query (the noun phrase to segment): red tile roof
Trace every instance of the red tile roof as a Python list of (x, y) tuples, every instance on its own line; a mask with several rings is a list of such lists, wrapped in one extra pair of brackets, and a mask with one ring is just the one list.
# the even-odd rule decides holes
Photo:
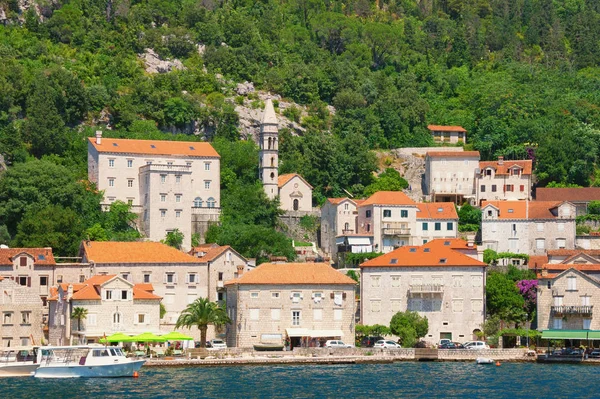
[(540, 256), (531, 256), (529, 257), (528, 266), (530, 269), (536, 269), (536, 268), (540, 269), (544, 264), (548, 263), (548, 256), (542, 255)]
[(477, 151), (430, 151), (426, 153), (426, 156), (433, 157), (449, 158), (453, 158), (457, 157), (459, 158), (476, 157), (478, 160), (480, 157), (480, 153)]
[(226, 245), (227, 246), (219, 246), (198, 251), (194, 251), (194, 254), (197, 254), (198, 252), (205, 253), (203, 256), (197, 256), (198, 260), (202, 262), (208, 262), (212, 261), (228, 250), (231, 250), (235, 252), (231, 247)]
[(405, 194), (399, 191), (380, 191), (375, 193), (365, 200), (360, 206), (375, 205), (415, 205), (416, 203)]
[(119, 153), (175, 156), (210, 157), (220, 157), (210, 143), (206, 142), (188, 142), (176, 141), (154, 140), (112, 139), (114, 138), (102, 138), (100, 145), (96, 144), (96, 138), (88, 138), (89, 141), (96, 150), (101, 153)]
[[(81, 283), (70, 284), (68, 283), (61, 283), (60, 286), (64, 292), (67, 292), (69, 285), (73, 285), (73, 291), (72, 300), (100, 300), (101, 298), (100, 294), (101, 286), (105, 283), (117, 277), (116, 275), (96, 275)], [(144, 283), (133, 285), (133, 299), (163, 299), (159, 296), (153, 294), (154, 289), (152, 284)], [(55, 287), (51, 287), (49, 300), (58, 300), (58, 291)]]
[(432, 131), (451, 131), (462, 132), (466, 132), (466, 131), (463, 127), (459, 126), (453, 126), (433, 125), (428, 125), (427, 128)]
[(345, 200), (349, 200), (348, 199), (347, 197), (344, 197), (340, 198), (329, 198), (327, 199), (331, 204), (336, 205), (337, 205)]
[(33, 262), (37, 265), (54, 265), (56, 264), (55, 260), (53, 256), (52, 248), (0, 248), (0, 265), (13, 265), (13, 258), (23, 253), (28, 254), (34, 257), (35, 261)]
[(588, 202), (594, 200), (600, 200), (600, 187), (584, 187), (580, 188), (536, 188), (536, 200), (545, 201), (559, 201), (582, 202)]
[(549, 201), (483, 201), (481, 207), (484, 208), (488, 205), (491, 205), (499, 209), (499, 219), (527, 219), (531, 220), (536, 219), (554, 219), (558, 218), (551, 212), (551, 209), (555, 208), (561, 204), (561, 202)]
[(417, 203), (418, 210), (417, 213), (417, 219), (458, 219), (458, 215), (454, 203), (440, 202), (434, 203)]
[(523, 175), (532, 175), (532, 160), (504, 160), (500, 165), (498, 161), (480, 161), (479, 166), (482, 171), (486, 168), (490, 167), (494, 169), (496, 175), (509, 175), (509, 169), (513, 168), (515, 165), (521, 168)]
[(114, 263), (141, 263), (156, 264), (193, 263), (202, 263), (199, 259), (178, 250), (165, 244), (147, 241), (139, 242), (118, 242), (82, 241), (82, 248), (88, 261), (93, 261), (97, 264)]
[(312, 189), (312, 186), (300, 175), (296, 173), (292, 173), (288, 174), (284, 174), (279, 176), (278, 179), (278, 187), (282, 187), (295, 177), (297, 176), (299, 178), (307, 185)]
[(325, 263), (283, 263), (279, 264), (269, 263), (264, 263), (254, 269), (245, 273), (241, 277), (224, 283), (227, 285), (238, 284), (242, 285), (246, 284), (255, 285), (356, 285), (355, 281)]
[(573, 263), (565, 264), (561, 263), (557, 264), (551, 264), (547, 263), (547, 264), (542, 265), (541, 269), (546, 269), (549, 271), (563, 271), (572, 268), (583, 272), (588, 271), (600, 271), (600, 264), (577, 264)]
[(473, 267), (486, 267), (486, 264), (460, 252), (436, 243), (429, 246), (426, 245), (418, 247), (414, 246), (403, 246), (391, 252), (367, 261), (360, 265), (361, 268), (370, 267)]
[(593, 250), (595, 249), (590, 250), (580, 249), (557, 249), (553, 250), (547, 250), (547, 254), (550, 256), (571, 256), (579, 254), (584, 254), (592, 256), (600, 256), (600, 250)]

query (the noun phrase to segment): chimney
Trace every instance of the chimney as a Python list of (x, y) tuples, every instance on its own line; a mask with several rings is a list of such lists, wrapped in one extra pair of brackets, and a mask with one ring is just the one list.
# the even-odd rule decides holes
[(469, 235), (465, 238), (467, 238), (467, 245), (469, 248), (473, 248), (474, 246), (475, 235)]
[(67, 301), (70, 301), (73, 295), (73, 285), (71, 284), (69, 284), (67, 290)]
[(102, 136), (102, 132), (101, 130), (97, 130), (95, 136), (96, 134), (96, 143), (97, 145), (101, 145)]
[(238, 265), (237, 268), (237, 274), (238, 278), (241, 277), (244, 272), (244, 266), (242, 265)]
[(503, 165), (503, 160), (504, 160), (503, 156), (498, 156), (498, 165)]
[(543, 268), (541, 274), (542, 277), (546, 277), (548, 276), (548, 272), (547, 268)]

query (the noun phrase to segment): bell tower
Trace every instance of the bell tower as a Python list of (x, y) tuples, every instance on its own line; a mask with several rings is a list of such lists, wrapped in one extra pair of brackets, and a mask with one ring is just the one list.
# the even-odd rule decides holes
[(278, 181), (278, 123), (273, 104), (271, 99), (267, 99), (264, 112), (260, 128), (259, 145), (259, 176), (266, 194), (269, 199), (273, 199), (279, 194)]

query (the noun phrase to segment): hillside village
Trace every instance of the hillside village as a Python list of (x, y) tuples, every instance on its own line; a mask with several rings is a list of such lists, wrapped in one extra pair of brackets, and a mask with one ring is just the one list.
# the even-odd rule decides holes
[[(430, 346), (442, 340), (463, 341), (485, 339), (486, 317), (491, 317), (486, 292), (490, 270), (513, 268), (533, 277), (537, 301), (512, 318), (505, 315), (504, 322), (531, 325), (542, 333), (554, 330), (600, 330), (600, 320), (594, 318), (593, 306), (600, 298), (599, 262), (600, 235), (581, 232), (576, 219), (596, 209), (600, 192), (594, 188), (544, 188), (533, 194), (532, 160), (480, 161), (480, 153), (456, 147), (424, 148), (421, 201), (410, 199), (411, 187), (401, 191), (378, 191), (366, 198), (328, 198), (322, 207), (313, 207), (312, 185), (298, 173), (279, 175), (279, 121), (271, 100), (266, 100), (258, 137), (259, 155), (258, 176), (267, 197), (278, 201), (282, 218), (297, 224), (306, 216), (320, 218), (318, 241), (296, 245), (296, 260), (276, 255), (262, 264), (241, 255), (234, 246), (204, 243), (210, 224), (219, 224), (221, 208), (220, 156), (209, 143), (104, 138), (101, 130), (88, 140), (88, 178), (103, 194), (102, 208), (108, 212), (114, 202), (124, 202), (137, 217), (131, 219), (142, 238), (134, 241), (81, 241), (77, 257), (58, 257), (51, 248), (0, 248), (0, 284), (2, 288), (2, 344), (6, 347), (44, 342), (57, 345), (95, 343), (108, 334), (168, 333), (178, 327), (178, 319), (188, 306), (203, 298), (224, 307), (230, 322), (210, 327), (204, 339), (223, 338), (231, 348), (268, 344), (286, 344), (289, 348), (318, 345), (331, 338), (354, 342), (357, 326), (387, 326), (395, 313), (409, 311), (427, 318), (429, 330), (420, 338)], [(429, 126), (434, 141), (467, 141), (466, 130), (455, 126)], [(461, 209), (470, 207), (480, 214), (479, 224), (461, 233)], [(176, 233), (182, 238), (178, 244), (160, 240)], [(190, 330), (197, 341), (200, 331)]]

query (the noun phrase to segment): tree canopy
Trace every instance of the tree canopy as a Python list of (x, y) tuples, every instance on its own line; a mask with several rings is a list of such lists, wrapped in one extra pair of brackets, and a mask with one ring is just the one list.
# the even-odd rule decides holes
[(420, 316), (416, 311), (408, 311), (395, 313), (390, 322), (390, 329), (391, 333), (399, 337), (401, 341), (402, 346), (407, 347), (414, 347), (418, 340), (426, 335), (428, 331), (428, 319), (424, 316)]

